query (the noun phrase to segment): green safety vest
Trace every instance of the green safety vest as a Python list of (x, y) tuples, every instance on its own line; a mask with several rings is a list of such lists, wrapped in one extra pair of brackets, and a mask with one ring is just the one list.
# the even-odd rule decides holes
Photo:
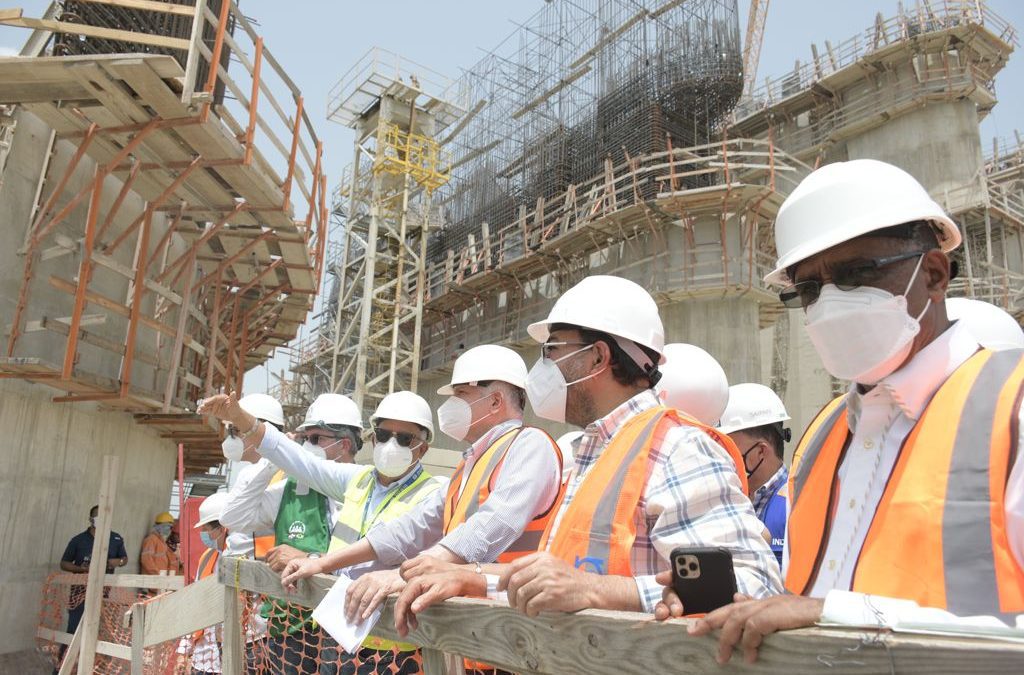
[[(394, 520), (408, 513), (426, 497), (440, 488), (440, 483), (424, 470), (410, 484), (385, 497), (370, 514), (368, 507), (376, 479), (373, 467), (367, 467), (365, 471), (352, 479), (344, 495), (344, 501), (335, 526), (328, 551), (333, 551), (355, 543), (364, 536), (374, 524)], [(369, 635), (362, 647), (383, 651), (412, 651), (419, 647), (410, 643), (395, 642)]]
[[(292, 478), (287, 478), (274, 527), (275, 545), (286, 544), (306, 553), (325, 553), (330, 542), (330, 526), (328, 520), (328, 506), (327, 497), (311, 488), (305, 495), (296, 494), (296, 481)], [(267, 600), (261, 608), (261, 615), (268, 619), (268, 632), (274, 637), (301, 632), (311, 621), (312, 609), (275, 607)]]

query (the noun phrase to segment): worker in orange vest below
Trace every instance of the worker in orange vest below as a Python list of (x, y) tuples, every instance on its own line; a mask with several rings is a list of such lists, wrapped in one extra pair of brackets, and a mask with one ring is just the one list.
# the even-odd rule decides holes
[[(227, 498), (227, 493), (216, 493), (205, 498), (200, 504), (198, 521), (194, 527), (200, 530), (200, 536), (206, 549), (201, 554), (194, 581), (199, 581), (216, 574), (220, 562), (221, 552), (225, 549), (228, 532), (219, 519)], [(216, 625), (197, 631), (193, 634), (182, 637), (177, 650), (178, 654), (187, 655), (190, 659), (191, 673), (221, 673), (221, 653), (222, 625)]]
[(585, 435), (576, 444), (574, 468), (557, 509), (540, 540), (537, 552), (505, 564), (483, 566), (480, 570), (434, 571), (402, 567), (409, 582), (396, 603), (396, 629), (402, 634), (415, 625), (415, 614), (433, 603), (455, 595), (496, 596), (506, 590), (509, 605), (533, 617), (542, 611), (573, 611), (590, 608), (652, 612), (663, 592), (654, 575), (668, 567), (671, 550), (680, 545), (722, 547), (732, 551), (738, 587), (755, 598), (779, 592), (781, 587), (777, 565), (761, 533), (762, 528), (746, 495), (742, 459), (730, 440), (691, 417), (662, 405), (653, 388), (661, 377), (657, 367), (663, 358), (664, 332), (656, 304), (647, 290), (619, 276), (590, 276), (562, 294), (545, 320), (530, 325), (527, 332), (541, 344), (541, 357), (530, 372), (525, 386), (534, 412), (541, 417), (582, 427)]
[(760, 601), (739, 602), (712, 612), (689, 630), (699, 636), (720, 628), (719, 661), (726, 662), (738, 644), (752, 661), (764, 634), (829, 620), (888, 626), (906, 610), (907, 601), (961, 615), (991, 615), (1005, 619), (1024, 610), (1024, 462), (1019, 458), (1024, 362), (1020, 349), (993, 351), (982, 347), (965, 324), (948, 320), (945, 299), (954, 270), (948, 254), (962, 241), (956, 225), (911, 175), (894, 166), (871, 159), (829, 164), (810, 174), (782, 204), (774, 228), (780, 260), (766, 281), (784, 286), (779, 297), (786, 306), (804, 309), (806, 330), (826, 369), (836, 378), (852, 382), (847, 393), (825, 406), (808, 427), (796, 449), (789, 491), (790, 512), (784, 564), (787, 595)]
[(167, 542), (173, 528), (174, 518), (169, 512), (162, 512), (155, 517), (153, 526), (150, 533), (143, 539), (140, 557), (140, 570), (142, 574), (155, 575), (177, 575), (182, 565), (176, 552), (170, 549)]

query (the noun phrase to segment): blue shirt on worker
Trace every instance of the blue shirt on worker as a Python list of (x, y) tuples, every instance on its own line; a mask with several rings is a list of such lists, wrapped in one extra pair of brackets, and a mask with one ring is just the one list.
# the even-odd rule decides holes
[(789, 475), (788, 470), (784, 464), (765, 484), (756, 490), (752, 498), (755, 513), (769, 531), (770, 535), (770, 548), (776, 556), (781, 568), (785, 541), (787, 502), (787, 486)]
[[(94, 543), (94, 534), (87, 529), (72, 538), (69, 542), (62, 557), (62, 561), (71, 563), (78, 566), (84, 566), (90, 562)], [(108, 559), (127, 558), (127, 554), (122, 536), (111, 530), (108, 551)]]

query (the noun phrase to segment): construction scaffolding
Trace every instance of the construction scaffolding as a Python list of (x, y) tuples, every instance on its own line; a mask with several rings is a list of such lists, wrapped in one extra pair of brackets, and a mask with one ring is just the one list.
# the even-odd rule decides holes
[[(56, 402), (98, 401), (107, 408), (134, 412), (138, 422), (158, 429), (163, 437), (186, 444), (186, 470), (201, 471), (222, 461), (219, 428), (194, 414), (195, 400), (223, 388), (241, 390), (243, 374), (296, 336), (318, 290), (326, 239), (328, 213), (321, 144), (304, 109), (302, 95), (232, 0), (217, 0), (175, 2), (58, 2), (54, 18), (28, 19), (18, 10), (0, 11), (0, 23), (32, 28), (47, 38), (52, 56), (0, 59), (0, 105), (17, 106), (17, 115), (33, 115), (53, 129), (23, 242), (24, 270), (0, 374), (57, 388)], [(273, 90), (289, 92), (288, 112)]]

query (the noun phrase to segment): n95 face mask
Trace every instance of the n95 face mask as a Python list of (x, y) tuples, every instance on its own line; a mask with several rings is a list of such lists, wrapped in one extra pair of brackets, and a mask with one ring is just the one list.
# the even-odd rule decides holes
[(222, 442), (222, 451), (225, 458), (230, 461), (240, 461), (244, 450), (244, 443), (240, 437), (228, 435)]
[(413, 462), (411, 447), (399, 445), (396, 439), (392, 437), (385, 443), (375, 443), (373, 454), (374, 466), (379, 473), (389, 478), (399, 477), (409, 469)]
[(866, 286), (844, 291), (831, 284), (824, 285), (816, 302), (807, 308), (805, 322), (807, 332), (827, 371), (835, 377), (865, 385), (873, 385), (899, 368), (910, 352), (914, 339), (920, 331), (919, 321), (930, 305), (930, 299), (916, 318), (907, 313), (907, 294), (921, 267), (922, 255), (904, 293), (898, 296), (882, 289)]

